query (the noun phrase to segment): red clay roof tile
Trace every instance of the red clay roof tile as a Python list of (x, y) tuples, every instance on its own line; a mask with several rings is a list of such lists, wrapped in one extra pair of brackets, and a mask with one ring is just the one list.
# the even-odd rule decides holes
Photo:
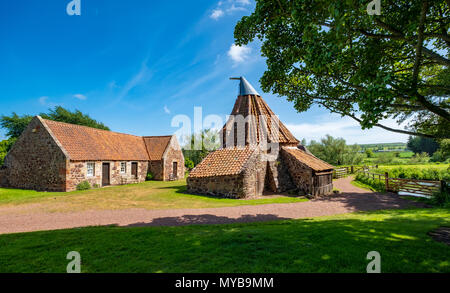
[(247, 162), (254, 150), (248, 146), (244, 148), (230, 148), (220, 149), (208, 154), (208, 156), (190, 172), (189, 177), (208, 177), (212, 176), (233, 175), (239, 174), (243, 169), (244, 164)]

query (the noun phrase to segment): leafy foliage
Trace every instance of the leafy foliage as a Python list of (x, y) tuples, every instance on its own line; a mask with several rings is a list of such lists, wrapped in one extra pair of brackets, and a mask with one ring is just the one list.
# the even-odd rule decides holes
[(358, 173), (355, 178), (355, 180), (371, 187), (375, 190), (379, 192), (384, 192), (386, 188), (385, 183), (379, 180), (370, 178), (371, 177), (364, 176), (364, 174), (360, 173)]
[(412, 151), (415, 153), (420, 153), (425, 152), (429, 154), (431, 156), (438, 149), (439, 145), (435, 140), (429, 138), (421, 137), (414, 137), (410, 136), (408, 139), (407, 147)]
[[(78, 110), (72, 112), (60, 106), (58, 106), (53, 109), (49, 109), (49, 113), (43, 113), (39, 114), (42, 118), (55, 121), (68, 123), (86, 126), (106, 130), (110, 129), (102, 123), (97, 121), (93, 119), (88, 115), (83, 113)], [(11, 116), (7, 116), (3, 115), (0, 119), (0, 126), (8, 131), (6, 134), (9, 138), (18, 138), (28, 125), (33, 117), (29, 115), (24, 115), (20, 116), (13, 112)]]
[(0, 141), (0, 166), (2, 166), (4, 162), (4, 159), (9, 150), (10, 150), (16, 139), (12, 138), (6, 140)]
[(76, 188), (79, 191), (87, 190), (91, 189), (91, 186), (89, 182), (87, 181), (83, 181), (77, 185)]
[(357, 165), (363, 162), (364, 156), (360, 151), (360, 147), (357, 145), (348, 146), (343, 138), (334, 138), (330, 135), (326, 135), (326, 137), (322, 138), (320, 142), (312, 141), (308, 147), (309, 151), (319, 158), (331, 164), (336, 165)]
[(210, 129), (206, 129), (199, 133), (194, 134), (189, 138), (188, 136), (188, 143), (182, 146), (183, 154), (185, 158), (185, 163), (188, 160), (192, 161), (195, 166), (201, 162), (210, 152), (215, 150), (220, 147), (220, 141), (219, 132), (215, 130)]
[(436, 181), (441, 180), (445, 180), (450, 181), (450, 169), (441, 169), (430, 167), (425, 168), (409, 167), (394, 167), (396, 168), (383, 169), (385, 168), (380, 168), (375, 171), (378, 173), (382, 173), (389, 172), (389, 177), (394, 178), (414, 179), (423, 180), (434, 180)]
[[(449, 22), (450, 4), (449, 0), (419, 1), (385, 1), (382, 5), (382, 15), (368, 15), (366, 9), (368, 1), (350, 0), (343, 1), (316, 0), (259, 0), (253, 13), (242, 18), (235, 27), (235, 41), (237, 45), (245, 45), (257, 38), (262, 42), (261, 52), (267, 63), (267, 70), (261, 79), (262, 89), (283, 96), (294, 103), (295, 109), (300, 112), (306, 111), (314, 104), (324, 107), (332, 112), (351, 117), (360, 123), (363, 129), (377, 126), (395, 132), (439, 138), (450, 138), (450, 86), (450, 61), (448, 57), (450, 50)], [(396, 129), (382, 125), (380, 121), (387, 118), (393, 118), (400, 122), (409, 121), (408, 130)]]
[(194, 167), (195, 166), (193, 161), (189, 158), (185, 158), (185, 166), (187, 170), (192, 170)]

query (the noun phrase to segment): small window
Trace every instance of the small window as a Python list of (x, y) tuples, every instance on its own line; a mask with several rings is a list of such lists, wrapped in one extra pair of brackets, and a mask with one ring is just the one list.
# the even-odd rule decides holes
[(89, 177), (93, 177), (95, 174), (95, 164), (93, 163), (87, 163), (87, 176)]
[(123, 174), (127, 173), (126, 172), (126, 162), (121, 162), (120, 168), (120, 172)]

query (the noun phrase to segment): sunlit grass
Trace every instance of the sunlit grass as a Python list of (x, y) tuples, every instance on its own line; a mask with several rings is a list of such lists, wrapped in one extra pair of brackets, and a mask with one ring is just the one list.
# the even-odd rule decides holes
[(450, 250), (448, 245), (437, 242), (427, 235), (429, 231), (441, 226), (450, 225), (450, 213), (448, 209), (413, 209), (411, 210), (395, 210), (358, 213), (309, 219), (245, 224), (211, 225), (200, 225), (176, 227), (143, 227), (137, 228), (103, 227), (4, 235), (0, 235), (0, 272), (65, 272), (67, 263), (66, 256), (69, 251), (77, 251), (81, 253), (82, 272), (287, 272), (350, 272), (365, 273), (368, 262), (366, 256), (369, 251), (378, 251), (381, 256), (381, 272), (450, 272)]
[(88, 191), (77, 191), (65, 193), (53, 193), (14, 189), (6, 189), (0, 188), (0, 207), (5, 206), (15, 206), (25, 204), (39, 204), (36, 208), (42, 211), (57, 212), (87, 210), (110, 209), (124, 209), (133, 208), (156, 209), (201, 208), (222, 207), (246, 205), (254, 205), (274, 203), (288, 203), (306, 201), (307, 199), (300, 197), (293, 197), (285, 196), (243, 200), (229, 199), (199, 195), (190, 194), (186, 193), (186, 180), (165, 182), (161, 181), (149, 181), (144, 183), (87, 190)]

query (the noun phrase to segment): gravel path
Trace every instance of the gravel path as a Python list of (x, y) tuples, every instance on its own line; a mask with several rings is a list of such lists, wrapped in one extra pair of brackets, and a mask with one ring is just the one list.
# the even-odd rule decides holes
[(352, 177), (347, 177), (335, 181), (333, 185), (343, 193), (304, 202), (283, 204), (269, 204), (254, 206), (244, 206), (217, 208), (195, 209), (153, 210), (138, 209), (116, 210), (100, 210), (65, 213), (38, 213), (8, 212), (0, 214), (0, 234), (11, 233), (61, 229), (90, 226), (114, 225), (123, 226), (167, 226), (201, 224), (216, 224), (242, 222), (248, 222), (306, 218), (347, 213), (358, 211), (403, 208), (414, 206), (424, 206), (420, 204), (399, 198), (396, 194), (385, 194), (375, 193), (358, 188), (351, 184)]

